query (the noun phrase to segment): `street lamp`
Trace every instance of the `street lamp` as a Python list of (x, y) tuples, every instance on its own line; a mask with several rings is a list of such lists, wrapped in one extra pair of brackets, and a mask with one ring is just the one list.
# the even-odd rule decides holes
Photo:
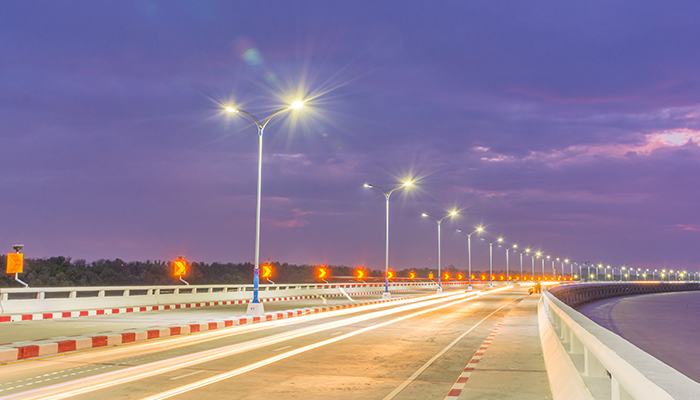
[(364, 184), (364, 188), (373, 188), (379, 190), (384, 196), (386, 200), (386, 227), (385, 250), (385, 291), (382, 295), (382, 300), (387, 300), (391, 298), (391, 295), (388, 289), (388, 277), (389, 255), (389, 201), (391, 194), (395, 191), (412, 185), (412, 181), (409, 180), (395, 187), (387, 192), (378, 187), (371, 184)]
[(424, 217), (429, 217), (433, 219), (437, 222), (438, 238), (438, 286), (437, 293), (442, 293), (441, 280), (441, 224), (444, 219), (450, 217), (457, 215), (457, 211), (452, 211), (443, 217), (439, 219), (431, 215), (424, 213), (421, 215)]
[(470, 247), (471, 239), (471, 235), (475, 233), (479, 233), (483, 231), (483, 227), (477, 227), (476, 230), (471, 233), (468, 234), (462, 230), (457, 228), (457, 232), (465, 234), (468, 238), (468, 264), (469, 272), (468, 270), (469, 277), (469, 281), (468, 290), (472, 290), (472, 282), (471, 261), (471, 245)]
[[(490, 250), (490, 272), (489, 276), (490, 280), (490, 288), (493, 288), (493, 270), (492, 266), (493, 256), (493, 249), (492, 247), (494, 243), (499, 243), (503, 241), (503, 238), (499, 238), (493, 242), (489, 242)], [(479, 238), (483, 241), (485, 241), (485, 239), (483, 238)]]
[[(525, 252), (519, 252), (520, 256), (520, 283), (522, 286), (523, 278), (523, 255)], [(529, 251), (529, 249), (526, 249), (526, 252), (530, 252)]]
[(260, 230), (261, 192), (261, 183), (263, 136), (265, 127), (274, 116), (286, 111), (299, 109), (304, 106), (304, 101), (298, 100), (289, 105), (274, 112), (265, 118), (261, 120), (249, 112), (229, 106), (224, 109), (229, 113), (242, 114), (250, 118), (255, 124), (257, 128), (259, 137), (258, 156), (257, 195), (256, 220), (255, 254), (254, 273), (254, 287), (253, 300), (248, 306), (247, 311), (247, 315), (264, 315), (264, 308), (258, 297), (259, 283), (259, 252)]
[(506, 284), (509, 285), (509, 253), (511, 249), (512, 249), (517, 252), (517, 244), (513, 244), (510, 248), (507, 248), (505, 249), (506, 253)]

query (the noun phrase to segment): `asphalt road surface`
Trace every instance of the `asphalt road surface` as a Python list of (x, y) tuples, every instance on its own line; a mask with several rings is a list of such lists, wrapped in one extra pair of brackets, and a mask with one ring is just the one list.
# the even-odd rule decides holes
[(359, 399), (444, 399), (465, 367), (500, 320), (527, 294), (525, 288), (514, 288), (476, 297), (462, 292), (449, 292), (401, 301), (311, 315), (283, 320), (84, 351), (14, 363), (0, 367), (0, 398), (25, 399), (167, 399), (321, 399), (336, 398)]

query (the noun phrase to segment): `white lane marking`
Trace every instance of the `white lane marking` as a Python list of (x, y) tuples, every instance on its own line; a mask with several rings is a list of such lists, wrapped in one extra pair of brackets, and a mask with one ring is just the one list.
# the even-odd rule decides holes
[(293, 347), (291, 345), (287, 345), (289, 346), (286, 346), (272, 350), (274, 351), (278, 351), (282, 350)]
[[(204, 379), (150, 396), (140, 399), (143, 400), (161, 400), (176, 396), (190, 391), (195, 390), (226, 379), (243, 374), (270, 364), (277, 362), (304, 352), (337, 342), (373, 330), (405, 320), (411, 318), (471, 300), (474, 297), (469, 297), (430, 308), (367, 327), (333, 338), (302, 347), (246, 366)], [(497, 289), (489, 293), (494, 293), (501, 290)], [(437, 304), (433, 302), (429, 305)]]
[(333, 333), (330, 335), (333, 336), (343, 333), (344, 332), (341, 331)]
[(491, 316), (514, 301), (514, 299), (500, 307), (482, 319), (458, 337), (441, 351), (429, 360), (405, 381), (389, 394), (382, 399), (384, 400), (391, 400), (403, 390), (440, 357), (456, 344), (463, 338)]
[(171, 381), (177, 380), (179, 379), (194, 375), (199, 373), (206, 372), (203, 370), (200, 370), (196, 371), (186, 374), (171, 378), (168, 379)]

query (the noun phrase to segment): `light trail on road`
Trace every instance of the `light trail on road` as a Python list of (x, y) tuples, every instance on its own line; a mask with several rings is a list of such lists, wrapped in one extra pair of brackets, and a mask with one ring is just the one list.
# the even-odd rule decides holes
[[(471, 300), (477, 297), (469, 297), (438, 306), (423, 310), (387, 321), (369, 326), (346, 334), (309, 345), (239, 368), (208, 378), (154, 395), (142, 398), (141, 400), (163, 400), (225, 380), (254, 370), (302, 353), (346, 339), (367, 332), (428, 313)], [(510, 287), (506, 287), (492, 290), (490, 293), (501, 291)], [(465, 297), (463, 296), (454, 296), (457, 297)]]
[[(317, 326), (307, 327), (263, 338), (177, 357), (128, 368), (123, 370), (106, 373), (3, 397), (1, 399), (62, 399), (103, 389), (139, 380), (244, 352), (275, 344), (320, 332), (398, 313), (412, 310), (458, 299), (457, 303), (479, 298), (479, 296), (495, 293), (509, 288), (505, 287), (484, 293), (475, 292), (469, 293), (432, 295), (416, 299), (411, 299), (401, 303), (397, 306), (396, 302), (389, 302), (356, 309), (339, 310), (336, 315), (377, 309), (394, 306), (392, 309), (378, 311), (368, 314), (322, 324)], [(333, 338), (328, 344), (371, 330), (387, 325), (385, 322), (352, 333)], [(300, 353), (299, 349), (278, 355), (282, 359), (287, 358)], [(415, 316), (435, 310), (429, 309), (412, 315)], [(324, 315), (315, 315), (308, 318), (315, 317), (320, 318)], [(397, 322), (407, 318), (400, 318), (391, 323)], [(434, 309), (443, 308), (449, 305), (444, 305)]]

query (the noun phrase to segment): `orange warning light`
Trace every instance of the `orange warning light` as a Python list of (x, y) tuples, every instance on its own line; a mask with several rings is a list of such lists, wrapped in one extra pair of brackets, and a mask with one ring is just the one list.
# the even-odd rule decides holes
[(321, 280), (323, 280), (329, 276), (329, 273), (327, 268), (322, 266), (317, 269), (317, 278)]
[(366, 274), (364, 270), (362, 269), (356, 269), (355, 272), (355, 276), (357, 280), (362, 280), (365, 276)]
[(458, 274), (457, 277), (457, 279), (461, 281), (463, 279), (463, 275), (462, 274)]
[(413, 280), (414, 278), (415, 280), (416, 275), (415, 273), (411, 271), (410, 273), (409, 271), (409, 279)]
[(396, 274), (392, 271), (387, 271), (387, 278), (389, 279), (393, 279), (395, 275)]
[(502, 282), (504, 280), (504, 276), (502, 275), (500, 275), (499, 278)]
[(23, 273), (23, 253), (7, 253), (7, 260), (6, 273), (10, 274)]
[(484, 281), (486, 280), (486, 276), (482, 274), (481, 276), (481, 280)]
[(261, 266), (262, 268), (262, 272), (261, 277), (265, 279), (267, 279), (271, 277), (273, 272), (273, 269), (271, 265), (269, 264), (265, 264)]
[(433, 273), (429, 273), (429, 279), (433, 279), (434, 277)]
[(179, 259), (174, 261), (173, 264), (173, 276), (177, 277), (186, 275), (187, 263), (183, 258), (184, 257), (180, 257)]
[(449, 273), (445, 272), (447, 273), (444, 273), (444, 280), (449, 280), (450, 278), (450, 277)]
[(520, 279), (520, 276), (516, 276), (515, 279), (517, 281), (521, 280)]

